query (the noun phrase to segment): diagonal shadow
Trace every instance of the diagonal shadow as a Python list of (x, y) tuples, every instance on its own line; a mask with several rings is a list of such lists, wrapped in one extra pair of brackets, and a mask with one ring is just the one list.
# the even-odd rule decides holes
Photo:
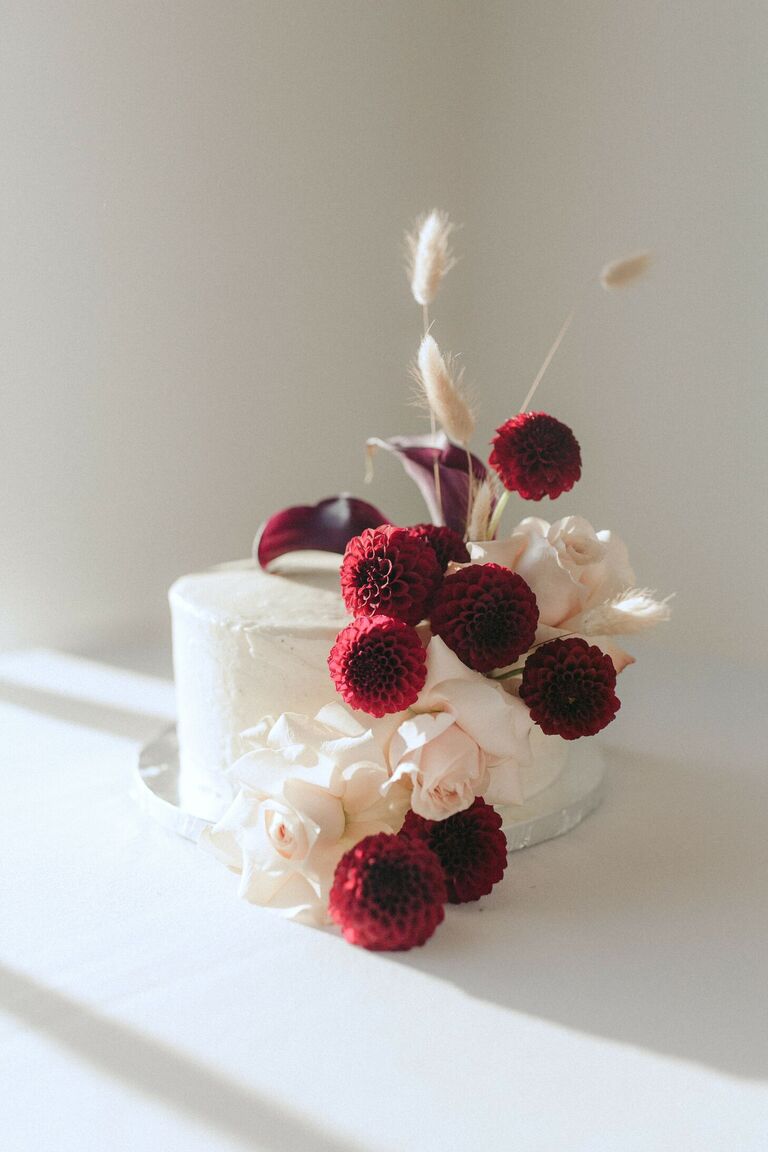
[(165, 717), (123, 709), (110, 705), (58, 693), (50, 690), (23, 684), (0, 678), (0, 701), (58, 720), (128, 739), (143, 742), (155, 736)]
[(663, 757), (628, 755), (612, 750), (608, 793), (601, 809), (566, 836), (512, 855), (506, 879), (480, 906), (451, 909), (442, 930), (427, 949), (392, 955), (391, 961), (446, 980), (476, 998), (587, 1033), (703, 1064), (749, 1079), (768, 1079), (768, 1012), (765, 995), (765, 958), (768, 954), (768, 920), (761, 913), (768, 897), (768, 842), (764, 817), (768, 807), (768, 782), (762, 772), (741, 772), (737, 778)]
[(100, 1071), (241, 1144), (244, 1148), (276, 1152), (360, 1152), (359, 1146), (325, 1133), (306, 1118), (290, 1114), (287, 1110), (206, 1066), (124, 1024), (105, 1017), (88, 1006), (47, 987), (14, 970), (0, 965), (0, 1007), (29, 1027), (41, 1033)]

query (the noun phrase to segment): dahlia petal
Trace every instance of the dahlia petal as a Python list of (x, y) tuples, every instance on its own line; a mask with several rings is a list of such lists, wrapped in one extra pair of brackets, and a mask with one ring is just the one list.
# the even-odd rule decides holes
[[(366, 442), (370, 457), (379, 447), (399, 458), (405, 471), (416, 484), (424, 499), (433, 522), (438, 525), (446, 525), (463, 535), (466, 526), (468, 497), (467, 456), (465, 450), (451, 443), (443, 432), (418, 436), (398, 436), (385, 439), (371, 438)], [(482, 462), (472, 454), (472, 467), (475, 479), (480, 482), (486, 478), (487, 470)], [(436, 459), (438, 465), (442, 510), (435, 487), (434, 464)]]
[(443, 574), (434, 549), (407, 529), (388, 525), (382, 525), (375, 529), (367, 529), (349, 541), (340, 568), (341, 593), (347, 610), (356, 617), (388, 616), (414, 626), (422, 621), (430, 609)]
[(441, 821), (425, 819), (415, 812), (408, 813), (400, 833), (400, 838), (425, 844), (439, 859), (444, 871), (448, 898), (452, 904), (476, 900), (490, 892), (495, 884), (501, 880), (507, 865), (507, 841), (503, 831), (501, 817), (485, 799), (478, 798), (464, 810)]
[(343, 855), (338, 864), (329, 896), (329, 912), (349, 943), (379, 951), (404, 950), (424, 944), (444, 918), (443, 904), (447, 898), (445, 876), (438, 858), (425, 844), (386, 834), (367, 836)]
[(416, 629), (398, 619), (380, 615), (358, 617), (340, 632), (328, 658), (329, 671), (337, 690), (348, 704), (376, 717), (401, 712), (415, 702), (426, 678), (425, 650)]
[(469, 562), (470, 554), (462, 535), (447, 526), (440, 526), (429, 523), (423, 523), (409, 527), (408, 531), (412, 535), (425, 541), (434, 551), (443, 572), (447, 571), (451, 564), (461, 564)]
[(507, 490), (517, 492), (525, 499), (538, 501), (547, 496), (552, 499), (571, 489), (581, 474), (581, 458), (579, 445), (569, 427), (544, 412), (523, 412), (509, 420), (497, 429), (493, 438), (489, 464), (496, 472)]
[(284, 554), (304, 550), (317, 550), (342, 554), (349, 540), (367, 528), (374, 528), (388, 519), (375, 507), (359, 499), (345, 495), (339, 495), (321, 501), (314, 505), (289, 507), (271, 516), (260, 529), (254, 542), (253, 555), (264, 569), (273, 561)]
[(615, 670), (617, 674), (621, 673), (625, 668), (635, 663), (636, 658), (613, 642), (611, 638), (597, 635), (599, 636), (584, 637), (588, 643), (593, 644), (600, 648), (603, 652), (611, 658)]
[(468, 666), (480, 672), (486, 672), (509, 665), (528, 649), (533, 640), (539, 615), (534, 594), (521, 576), (500, 565), (488, 563), (483, 565), (473, 564), (460, 567), (447, 575), (436, 596), (430, 615), (430, 625), (433, 633), (440, 636)]
[(612, 637), (592, 635), (585, 635), (578, 631), (578, 622), (575, 620), (573, 630), (567, 626), (560, 628), (539, 624), (536, 634), (535, 647), (554, 639), (574, 636), (584, 640), (589, 644), (598, 646), (604, 653), (610, 656), (617, 674), (636, 662), (636, 658), (615, 643)]
[(572, 740), (596, 734), (614, 719), (622, 704), (615, 694), (616, 674), (611, 658), (596, 646), (581, 638), (571, 637), (551, 641), (530, 654), (526, 661), (519, 690), (520, 696), (529, 707), (532, 718), (546, 734), (560, 736), (564, 739)]

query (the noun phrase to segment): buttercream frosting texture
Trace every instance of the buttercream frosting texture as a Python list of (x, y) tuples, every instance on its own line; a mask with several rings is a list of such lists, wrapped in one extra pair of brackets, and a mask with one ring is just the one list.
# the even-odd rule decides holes
[(234, 562), (179, 579), (170, 590), (183, 805), (202, 817), (217, 818), (232, 792), (224, 771), (247, 749), (241, 735), (267, 714), (277, 715), (289, 710), (312, 715), (335, 698), (326, 658), (337, 634), (348, 620), (338, 589), (338, 558), (320, 555), (291, 557), (276, 573), (266, 572), (250, 560)]

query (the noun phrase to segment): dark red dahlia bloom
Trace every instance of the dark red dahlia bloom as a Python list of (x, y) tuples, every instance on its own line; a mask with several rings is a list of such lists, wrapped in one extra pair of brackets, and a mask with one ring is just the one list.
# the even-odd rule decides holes
[(440, 526), (429, 523), (423, 523), (412, 526), (408, 530), (411, 534), (423, 540), (431, 546), (435, 552), (443, 572), (445, 572), (450, 562), (465, 563), (471, 559), (469, 553), (461, 534), (446, 526)]
[(426, 616), (442, 577), (441, 569), (434, 551), (428, 544), (410, 534), (408, 529), (385, 525), (375, 529), (368, 529), (347, 544), (341, 568), (341, 590), (347, 610), (354, 616), (370, 616), (379, 614), (394, 617), (414, 626)]
[(379, 615), (371, 617), (359, 617), (340, 632), (328, 658), (330, 673), (338, 691), (349, 705), (377, 717), (404, 710), (416, 701), (426, 679), (426, 659), (424, 647), (415, 629), (401, 620)]
[(445, 577), (437, 596), (429, 619), (433, 633), (440, 636), (465, 664), (478, 671), (485, 672), (510, 664), (533, 645), (539, 613), (535, 597), (529, 586), (519, 575), (499, 564), (469, 565)]
[(336, 869), (329, 900), (329, 911), (332, 919), (340, 926), (347, 941), (370, 950), (388, 951), (405, 950), (425, 944), (444, 917), (444, 904), (447, 897), (446, 884), (441, 865), (435, 854), (422, 843), (386, 833), (380, 833), (365, 838), (343, 856)]
[(504, 423), (494, 435), (489, 463), (495, 469), (506, 489), (517, 492), (525, 499), (537, 501), (548, 495), (552, 500), (572, 488), (581, 475), (581, 457), (579, 444), (568, 427), (553, 417), (542, 412), (520, 414)]
[(526, 660), (519, 695), (528, 706), (533, 719), (545, 733), (557, 735), (569, 740), (595, 734), (613, 720), (621, 704), (615, 693), (616, 673), (612, 660), (596, 646), (589, 645), (584, 639), (574, 637), (553, 640), (536, 649)]
[(507, 840), (502, 828), (502, 819), (499, 813), (479, 797), (469, 808), (440, 821), (427, 820), (409, 810), (399, 836), (422, 842), (436, 854), (444, 870), (449, 902), (458, 903), (473, 901), (491, 892), (493, 886), (502, 879), (507, 863)]

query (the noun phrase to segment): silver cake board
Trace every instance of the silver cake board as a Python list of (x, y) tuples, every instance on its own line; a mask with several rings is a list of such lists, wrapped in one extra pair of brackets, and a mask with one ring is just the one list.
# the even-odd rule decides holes
[[(538, 844), (566, 833), (578, 824), (598, 806), (603, 796), (604, 760), (601, 749), (591, 740), (573, 742), (565, 768), (552, 784), (522, 805), (501, 807), (509, 852)], [(140, 805), (162, 826), (196, 842), (204, 829), (213, 823), (207, 816), (184, 810), (179, 803), (180, 768), (177, 735), (174, 727), (167, 730), (141, 750), (136, 770), (137, 794)]]

